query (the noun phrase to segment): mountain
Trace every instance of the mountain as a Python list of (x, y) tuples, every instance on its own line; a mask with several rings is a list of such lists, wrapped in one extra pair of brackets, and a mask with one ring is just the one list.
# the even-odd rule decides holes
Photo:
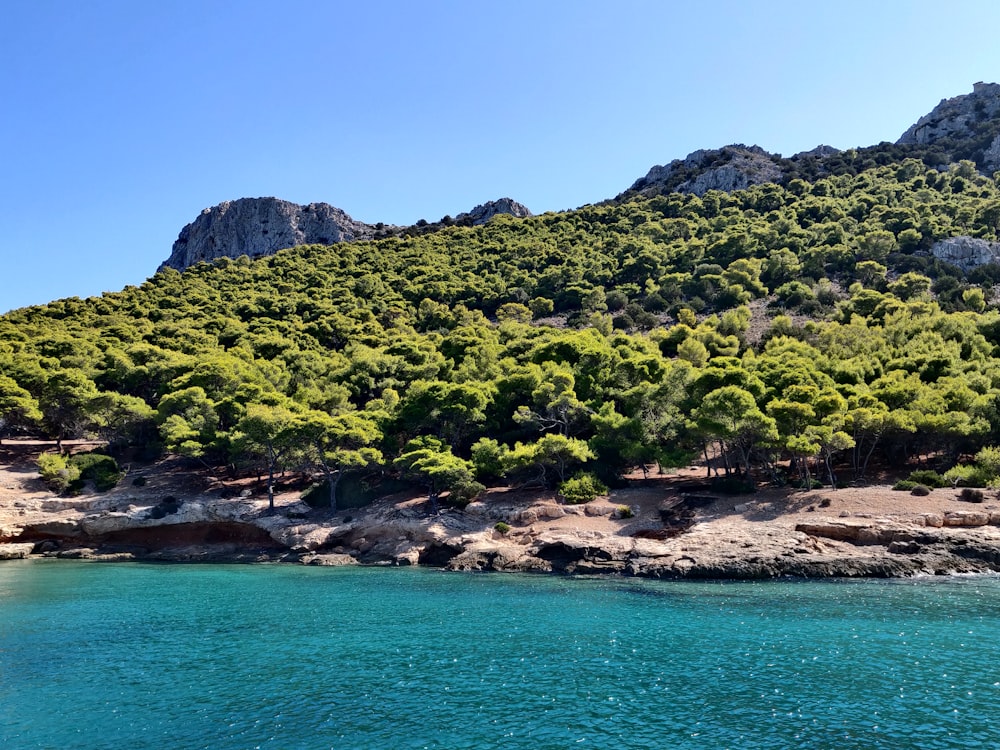
[[(170, 256), (158, 269), (171, 268), (183, 270), (200, 262), (211, 261), (222, 257), (235, 258), (244, 255), (255, 258), (271, 255), (279, 250), (306, 244), (330, 245), (334, 243), (373, 239), (401, 233), (408, 228), (380, 224), (373, 225), (355, 220), (344, 211), (326, 203), (297, 204), (271, 197), (227, 201), (202, 211), (196, 219), (183, 228), (173, 246)], [(532, 216), (531, 212), (523, 205), (508, 197), (479, 205), (453, 219), (448, 217), (432, 225), (422, 221), (418, 226), (421, 231), (431, 231), (445, 224), (472, 226), (482, 224), (498, 214), (508, 214), (518, 217)]]
[(973, 93), (942, 100), (931, 112), (922, 117), (903, 134), (896, 143), (901, 145), (932, 146), (943, 152), (942, 157), (949, 162), (955, 162), (965, 159), (975, 162), (981, 171), (989, 175), (1000, 168), (1000, 88), (1000, 84), (979, 82), (973, 85)]
[(325, 203), (312, 203), (304, 206), (271, 197), (227, 201), (202, 211), (198, 218), (183, 228), (173, 246), (170, 257), (161, 265), (159, 270), (168, 267), (182, 270), (199, 262), (225, 257), (235, 258), (244, 255), (255, 258), (272, 254), (281, 249), (306, 244), (331, 244), (336, 242), (371, 239), (375, 236), (376, 227), (355, 220), (340, 209)]
[(796, 178), (811, 180), (832, 175), (851, 174), (876, 166), (881, 166), (907, 158), (921, 159), (930, 167), (941, 169), (963, 160), (974, 161), (979, 171), (989, 176), (1000, 168), (1000, 84), (979, 82), (974, 84), (972, 93), (942, 100), (932, 111), (922, 117), (893, 144), (887, 142), (845, 151), (825, 145), (785, 158), (754, 145), (732, 144), (717, 149), (699, 150), (665, 165), (657, 165), (614, 200), (621, 203), (639, 196), (649, 197), (676, 192), (701, 196), (710, 190), (730, 192), (769, 182), (783, 185)]
[[(748, 145), (705, 151), (653, 171), (629, 199), (515, 220), (495, 214), (522, 211), (513, 201), (495, 201), (453, 218), (402, 228), (360, 224), (328, 205), (295, 206), (272, 198), (239, 200), (209, 210), (182, 233), (177, 265), (217, 256), (179, 272), (171, 265), (140, 285), (88, 299), (70, 298), (0, 316), (0, 436), (99, 437), (126, 462), (171, 452), (220, 476), (267, 477), (269, 496), (282, 472), (305, 471), (326, 484), (312, 500), (325, 506), (395, 493), (400, 484), (421, 493), (434, 513), (439, 501), (460, 507), (490, 484), (557, 491), (572, 504), (628, 482), (636, 467), (687, 466), (704, 456), (711, 491), (749, 491), (760, 482), (804, 487), (864, 480), (870, 473), (919, 467), (898, 489), (965, 488), (967, 502), (985, 502), (981, 488), (1000, 485), (1000, 181), (982, 174), (1000, 119), (995, 86), (981, 84), (968, 96), (945, 101), (900, 142), (838, 152), (825, 146), (787, 159)], [(120, 471), (105, 457), (52, 455), (39, 464), (40, 475), (61, 491), (117, 479)], [(528, 540), (514, 514), (503, 526), (481, 525), (482, 532)], [(280, 245), (299, 246), (255, 260), (219, 258), (227, 241), (232, 253), (265, 253)], [(176, 504), (164, 502), (148, 512), (175, 515)], [(370, 241), (329, 243), (373, 235)], [(322, 546), (342, 543), (323, 534)]]
[[(623, 203), (638, 197), (685, 193), (702, 196), (712, 189), (728, 193), (767, 183), (786, 185), (794, 179), (810, 181), (836, 175), (853, 174), (913, 157), (940, 171), (961, 160), (973, 161), (980, 172), (989, 175), (1000, 168), (1000, 84), (978, 82), (971, 93), (944, 100), (905, 131), (896, 142), (844, 150), (825, 145), (786, 158), (755, 145), (732, 144), (716, 149), (703, 149), (653, 168), (610, 202)], [(479, 226), (500, 213), (522, 218), (533, 215), (525, 206), (509, 198), (490, 201), (458, 215), (433, 222), (421, 221), (410, 227), (360, 223), (340, 209), (321, 202), (304, 206), (273, 198), (243, 198), (203, 210), (200, 216), (182, 229), (169, 258), (159, 267), (183, 270), (199, 262), (244, 255), (254, 258), (270, 255), (282, 249), (305, 244), (328, 244), (403, 235), (414, 236), (436, 231), (448, 226)]]

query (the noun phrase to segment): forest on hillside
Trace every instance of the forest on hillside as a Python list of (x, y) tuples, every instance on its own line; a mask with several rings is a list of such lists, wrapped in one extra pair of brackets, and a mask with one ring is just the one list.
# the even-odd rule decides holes
[[(928, 250), (937, 239), (967, 235), (996, 241), (1000, 218), (1000, 187), (966, 161), (941, 170), (908, 160), (823, 178), (761, 185), (737, 193), (669, 194), (520, 219), (500, 215), (487, 224), (345, 244), (297, 247), (253, 262), (244, 257), (159, 273), (143, 285), (85, 300), (71, 298), (12, 312), (0, 318), (0, 437), (33, 433), (59, 440), (91, 434), (107, 440), (109, 453), (151, 459), (166, 452), (234, 471), (306, 470), (326, 479), (331, 503), (343, 476), (397, 477), (423, 485), (430, 497), (463, 503), (491, 483), (558, 487), (567, 499), (585, 499), (636, 467), (669, 467), (718, 456), (724, 481), (747, 490), (755, 482), (795, 483), (864, 481), (873, 459), (900, 467), (927, 464), (956, 485), (995, 484), (1000, 468), (1000, 321), (995, 292), (1000, 266), (988, 264), (967, 273), (934, 259)], [(47, 476), (75, 480), (70, 460), (53, 455)]]

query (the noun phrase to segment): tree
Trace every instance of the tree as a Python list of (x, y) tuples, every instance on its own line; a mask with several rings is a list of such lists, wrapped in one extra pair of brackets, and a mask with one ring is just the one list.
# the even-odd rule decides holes
[(381, 437), (381, 431), (373, 421), (358, 413), (350, 413), (334, 416), (318, 411), (311, 411), (301, 417), (301, 433), (312, 449), (313, 458), (322, 470), (327, 480), (329, 496), (329, 506), (332, 511), (336, 510), (336, 497), (339, 481), (348, 470), (364, 468), (382, 461), (382, 454), (374, 445)]
[(210, 402), (204, 390), (199, 386), (182, 389), (166, 395), (161, 399), (157, 409), (157, 419), (160, 424), (160, 432), (167, 450), (189, 458), (202, 459), (208, 450), (219, 447), (218, 418), (214, 405)]
[(744, 473), (747, 479), (751, 479), (751, 455), (755, 446), (775, 443), (779, 437), (774, 419), (765, 415), (758, 407), (752, 394), (737, 386), (724, 386), (707, 394), (701, 404), (691, 412), (695, 426), (707, 438), (719, 440), (722, 444), (728, 473), (731, 463), (728, 458), (730, 453), (736, 453), (738, 469)]
[(65, 438), (76, 436), (94, 423), (94, 403), (99, 394), (94, 383), (81, 372), (74, 370), (58, 370), (49, 377), (44, 386), (39, 402), (44, 426), (57, 441), (57, 450), (62, 451), (62, 442)]
[(246, 413), (238, 424), (234, 445), (238, 453), (256, 453), (262, 457), (268, 474), (267, 486), (269, 511), (274, 512), (274, 485), (275, 473), (283, 467), (287, 458), (301, 444), (301, 424), (296, 415), (286, 405), (259, 404), (253, 403), (247, 405)]
[(814, 442), (818, 447), (818, 453), (822, 456), (826, 467), (831, 488), (835, 490), (837, 486), (836, 479), (832, 465), (832, 458), (835, 453), (854, 447), (855, 443), (854, 439), (844, 431), (839, 429), (836, 421), (832, 420), (829, 424), (815, 425), (806, 428), (804, 437)]
[(10, 377), (0, 374), (0, 440), (7, 434), (18, 428), (31, 427), (43, 418), (37, 402), (28, 391), (21, 387)]
[(549, 472), (554, 472), (556, 482), (561, 483), (565, 480), (568, 470), (575, 465), (586, 462), (596, 456), (585, 441), (560, 434), (550, 434), (543, 435), (537, 442), (525, 444), (518, 442), (511, 451), (504, 456), (504, 473), (509, 476), (523, 474), (530, 470), (537, 471), (534, 480), (542, 486), (547, 486), (551, 484)]
[(400, 456), (396, 459), (395, 464), (403, 470), (404, 474), (423, 484), (427, 489), (431, 513), (438, 512), (438, 499), (443, 492), (450, 490), (457, 499), (473, 496), (482, 490), (482, 486), (474, 481), (473, 464), (453, 454), (451, 448), (438, 439), (430, 436), (421, 436), (408, 442)]

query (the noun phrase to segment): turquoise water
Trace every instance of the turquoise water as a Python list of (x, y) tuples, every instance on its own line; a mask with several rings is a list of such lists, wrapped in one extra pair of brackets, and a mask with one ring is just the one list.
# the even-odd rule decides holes
[(198, 566), (19, 561), (0, 564), (0, 748), (210, 748), (217, 750), (268, 748), (985, 748), (1000, 746), (1000, 579), (982, 578), (910, 581), (703, 583), (452, 574), (426, 569), (329, 569), (292, 566)]

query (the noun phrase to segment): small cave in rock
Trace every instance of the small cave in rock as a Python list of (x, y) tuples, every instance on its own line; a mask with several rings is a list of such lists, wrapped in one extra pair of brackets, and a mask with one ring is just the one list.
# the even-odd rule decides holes
[(571, 547), (560, 543), (545, 546), (537, 551), (536, 556), (550, 563), (557, 570), (563, 570), (583, 560), (585, 556), (585, 551), (580, 548)]
[(445, 567), (462, 550), (445, 544), (434, 543), (427, 546), (421, 553), (418, 559), (418, 564), (436, 567)]

